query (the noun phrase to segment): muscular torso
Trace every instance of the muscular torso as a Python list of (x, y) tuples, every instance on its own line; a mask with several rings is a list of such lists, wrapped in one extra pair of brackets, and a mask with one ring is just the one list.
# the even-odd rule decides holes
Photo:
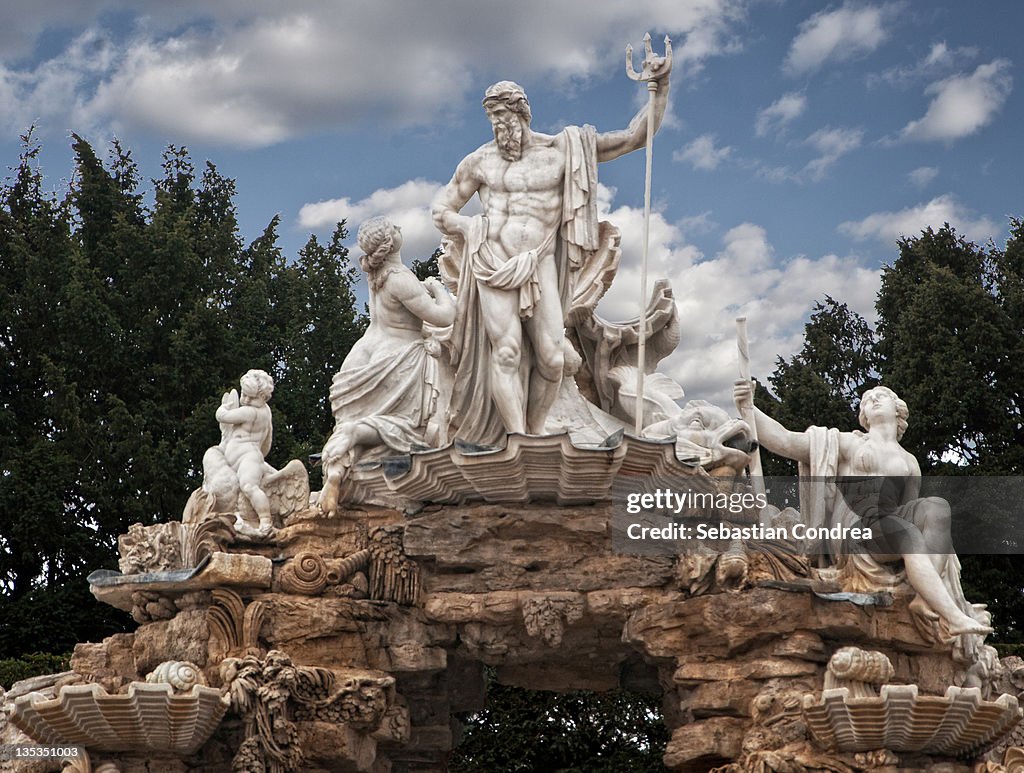
[[(561, 221), (565, 163), (561, 136), (549, 137), (533, 134), (534, 140), (524, 147), (523, 156), (515, 162), (502, 158), (493, 143), (480, 148), (473, 172), (480, 184), (478, 191), (488, 223), (488, 243), (508, 257), (537, 247), (544, 243)], [(546, 253), (553, 253), (553, 246)]]

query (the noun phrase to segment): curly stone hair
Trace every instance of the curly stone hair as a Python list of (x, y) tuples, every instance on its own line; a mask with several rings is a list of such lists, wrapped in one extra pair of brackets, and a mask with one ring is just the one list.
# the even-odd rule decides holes
[(909, 409), (906, 403), (890, 388), (886, 386), (877, 386), (863, 393), (861, 400), (858, 417), (859, 424), (866, 430), (869, 429), (869, 423), (865, 414), (864, 407), (866, 398), (874, 392), (880, 392), (886, 394), (892, 398), (896, 406), (897, 420), (897, 440), (901, 440), (908, 426)]
[(357, 241), (360, 248), (364, 253), (359, 259), (360, 266), (367, 273), (368, 283), (374, 291), (378, 290), (386, 277), (381, 275), (381, 268), (386, 260), (396, 249), (395, 238), (397, 230), (393, 223), (385, 217), (379, 216), (363, 222), (358, 230)]
[(251, 369), (244, 374), (240, 380), (240, 384), (244, 390), (246, 381), (252, 381), (255, 385), (255, 393), (265, 401), (269, 400), (274, 390), (274, 382), (271, 376), (265, 371), (257, 369)]
[(520, 85), (512, 81), (500, 81), (487, 88), (482, 103), (486, 111), (493, 103), (503, 103), (512, 111), (524, 117), (528, 124), (532, 118), (530, 105), (524, 90)]

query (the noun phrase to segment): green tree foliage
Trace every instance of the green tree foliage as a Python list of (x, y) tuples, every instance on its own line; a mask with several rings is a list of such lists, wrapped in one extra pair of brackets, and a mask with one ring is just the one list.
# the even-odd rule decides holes
[(464, 737), (449, 761), (450, 773), (475, 773), (482, 770), (491, 773), (619, 773), (663, 773), (662, 756), (670, 735), (661, 718), (659, 698), (616, 690), (603, 693), (580, 692), (560, 693), (527, 690), (500, 684), (490, 678), (487, 705), (484, 710), (467, 717)]
[[(804, 343), (801, 351), (789, 360), (778, 359), (775, 372), (768, 379), (775, 394), (770, 398), (765, 390), (759, 390), (756, 399), (766, 412), (785, 426), (800, 430), (815, 424), (852, 430), (857, 428), (856, 404), (861, 393), (875, 384), (878, 365), (873, 331), (864, 319), (845, 304), (826, 295), (825, 301), (817, 303), (805, 329)], [(796, 475), (795, 464), (766, 454), (764, 462), (766, 474), (783, 475)]]
[[(877, 333), (845, 305), (830, 298), (817, 306), (806, 328), (802, 351), (789, 360), (780, 359), (769, 381), (776, 395), (756, 398), (766, 411), (790, 428), (799, 429), (814, 423), (856, 430), (860, 392), (878, 383), (889, 385), (908, 403), (910, 424), (902, 442), (919, 460), (926, 475), (1021, 475), (1024, 470), (1024, 426), (1022, 422), (1022, 390), (1024, 386), (1024, 223), (1014, 218), (1004, 250), (992, 244), (981, 247), (966, 241), (948, 224), (937, 230), (928, 228), (917, 237), (900, 239), (895, 262), (884, 268), (876, 306), (878, 313)], [(964, 588), (970, 598), (987, 601), (994, 616), (997, 642), (1024, 643), (1024, 556), (1014, 555), (962, 556)], [(999, 512), (973, 512), (970, 527), (997, 532)], [(766, 469), (776, 473), (779, 464), (766, 453)]]
[(0, 685), (10, 686), (19, 681), (37, 676), (63, 672), (70, 669), (70, 653), (59, 655), (44, 653), (31, 653), (18, 658), (0, 659)]
[(75, 173), (69, 193), (62, 198), (46, 191), (36, 161), (40, 150), (27, 135), (19, 164), (0, 190), (0, 353), (5, 374), (0, 383), (0, 657), (22, 654), (25, 648), (64, 651), (80, 640), (95, 640), (126, 625), (128, 617), (93, 601), (84, 578), (91, 570), (116, 566), (116, 538), (134, 522), (151, 523), (179, 518), (190, 490), (200, 483), (202, 452), (220, 439), (213, 415), (221, 397), (249, 367), (263, 368), (275, 376), (275, 443), (269, 462), (279, 465), (318, 448), (332, 427), (326, 400), (330, 377), (366, 324), (354, 310), (353, 281), (341, 223), (326, 248), (311, 239), (295, 262), (286, 261), (276, 244), (277, 219), (247, 248), (241, 244), (233, 201), (236, 185), (209, 163), (198, 176), (185, 148), (172, 147), (164, 154), (162, 178), (153, 181), (154, 204), (146, 208), (138, 170), (129, 152), (115, 142), (105, 165), (85, 140), (74, 136)]
[(425, 260), (414, 259), (411, 265), (411, 269), (421, 282), (429, 277), (440, 277), (440, 270), (438, 262), (442, 252), (440, 246), (434, 252), (429, 259)]
[(1012, 301), (1002, 293), (1020, 286), (1021, 274), (997, 247), (981, 248), (965, 241), (948, 225), (937, 231), (928, 228), (918, 237), (899, 241), (899, 258), (884, 270), (878, 300), (878, 351), (885, 364), (884, 380), (907, 401), (916, 417), (903, 440), (908, 449), (932, 467), (969, 467), (974, 473), (997, 473), (1020, 469), (1020, 431), (1010, 417), (1020, 416), (1021, 361), (1024, 351), (1021, 316), (1013, 317)]
[[(355, 313), (357, 303), (352, 289), (360, 272), (349, 263), (347, 250), (341, 242), (348, 236), (344, 224), (339, 223), (328, 244), (322, 245), (313, 235), (300, 251), (298, 260), (285, 266), (276, 283), (289, 295), (279, 301), (283, 307), (299, 310), (284, 320), (284, 347), (280, 354), (278, 377), (282, 386), (275, 400), (275, 410), (282, 410), (282, 419), (275, 418), (275, 432), (279, 450), (288, 458), (305, 459), (321, 450), (323, 442), (333, 427), (329, 396), (332, 377), (338, 370), (344, 356), (364, 332), (368, 319)], [(319, 479), (311, 483), (319, 488)], [(319, 477), (319, 467), (312, 473)]]

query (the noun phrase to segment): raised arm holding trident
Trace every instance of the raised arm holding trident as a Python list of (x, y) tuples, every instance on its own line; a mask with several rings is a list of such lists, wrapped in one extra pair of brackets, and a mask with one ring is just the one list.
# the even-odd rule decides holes
[[(640, 148), (661, 124), (669, 92), (667, 62), (652, 55), (643, 67), (651, 80), (662, 84), (625, 130), (599, 133), (592, 127), (569, 127), (554, 136), (531, 130), (531, 108), (522, 87), (506, 80), (487, 88), (483, 105), (496, 137), (464, 158), (432, 209), (435, 224), (452, 242), (456, 256), (445, 271), (447, 280), (457, 287), (459, 310), (453, 337), (458, 358), (451, 412), (457, 438), (493, 444), (507, 432), (541, 434), (562, 378), (565, 323), (573, 274), (598, 247), (596, 164)], [(484, 214), (473, 218), (459, 213), (475, 193), (479, 196)]]

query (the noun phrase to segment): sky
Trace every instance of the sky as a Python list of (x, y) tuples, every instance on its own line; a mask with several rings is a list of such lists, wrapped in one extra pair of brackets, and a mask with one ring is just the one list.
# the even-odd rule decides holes
[[(71, 171), (70, 132), (77, 132), (102, 149), (115, 137), (132, 152), (145, 177), (159, 177), (161, 152), (170, 144), (187, 146), (198, 165), (210, 161), (237, 182), (240, 234), (247, 244), (280, 214), (281, 247), (293, 257), (312, 232), (325, 239), (343, 217), (354, 233), (362, 219), (385, 213), (404, 228), (406, 261), (429, 256), (440, 240), (429, 219), (430, 203), (464, 155), (493, 137), (479, 102), (486, 87), (499, 79), (516, 80), (528, 91), (536, 131), (556, 132), (566, 125), (589, 123), (604, 131), (623, 128), (646, 100), (646, 91), (625, 75), (624, 49), (650, 31), (660, 52), (666, 33), (674, 40), (669, 113), (654, 143), (649, 275), (670, 278), (679, 307), (684, 340), (659, 369), (680, 381), (688, 396), (726, 404), (737, 372), (734, 317), (748, 317), (752, 372), (764, 380), (778, 358), (796, 353), (813, 303), (831, 294), (872, 321), (881, 266), (896, 259), (898, 239), (947, 222), (972, 241), (1004, 243), (1009, 217), (1024, 215), (1019, 30), (1024, 28), (1024, 4), (1014, 0), (821, 3), (804, 0), (580, 0), (457, 1), (167, 0), (0, 0), (0, 156), (7, 168), (17, 164), (20, 134), (34, 124), (48, 186), (60, 191)], [(600, 207), (624, 235), (621, 270), (598, 312), (611, 320), (638, 313), (644, 178), (643, 150), (600, 166)]]

